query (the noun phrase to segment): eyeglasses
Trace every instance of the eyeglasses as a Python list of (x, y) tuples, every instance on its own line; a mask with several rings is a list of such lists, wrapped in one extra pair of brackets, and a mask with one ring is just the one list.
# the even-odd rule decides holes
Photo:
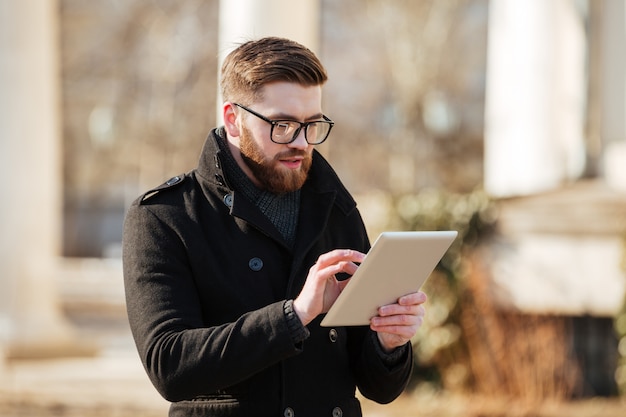
[(334, 124), (334, 122), (326, 116), (322, 115), (324, 120), (305, 122), (306, 123), (290, 120), (272, 120), (244, 106), (237, 103), (232, 103), (236, 106), (271, 124), (270, 138), (272, 142), (279, 144), (288, 144), (293, 142), (304, 127), (304, 136), (308, 144), (315, 145), (321, 144), (327, 139)]

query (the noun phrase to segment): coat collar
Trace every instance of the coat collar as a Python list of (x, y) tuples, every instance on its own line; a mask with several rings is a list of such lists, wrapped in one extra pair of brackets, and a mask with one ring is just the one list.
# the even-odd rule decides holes
[[(302, 189), (300, 215), (294, 251), (298, 253), (306, 252), (326, 227), (332, 208), (336, 207), (346, 216), (356, 209), (356, 203), (339, 179), (336, 173), (320, 153), (314, 150), (313, 155), (313, 160), (309, 176)], [(222, 161), (227, 150), (220, 146), (218, 141), (227, 139), (223, 128), (217, 128), (210, 133), (204, 144), (197, 170), (197, 177), (202, 188), (211, 193), (217, 192), (220, 198), (230, 199), (230, 214), (240, 221), (245, 221), (290, 249), (278, 231), (268, 219), (249, 201), (234, 191), (225, 174)]]

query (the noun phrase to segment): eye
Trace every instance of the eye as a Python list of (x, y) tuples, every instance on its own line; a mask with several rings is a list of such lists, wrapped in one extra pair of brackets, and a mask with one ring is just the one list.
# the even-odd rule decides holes
[(275, 123), (274, 128), (274, 134), (279, 136), (283, 136), (289, 134), (293, 129), (293, 124), (289, 122), (285, 121), (280, 121)]

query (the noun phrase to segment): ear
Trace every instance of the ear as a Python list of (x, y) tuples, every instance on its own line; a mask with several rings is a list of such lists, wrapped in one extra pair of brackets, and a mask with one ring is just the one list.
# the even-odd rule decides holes
[(240, 134), (240, 130), (237, 124), (238, 115), (235, 111), (235, 105), (229, 102), (225, 102), (223, 105), (223, 116), (224, 124), (227, 134), (232, 137), (238, 137)]

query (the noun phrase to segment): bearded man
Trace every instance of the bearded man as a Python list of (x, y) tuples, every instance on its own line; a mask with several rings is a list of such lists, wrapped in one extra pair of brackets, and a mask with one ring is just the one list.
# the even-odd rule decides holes
[(230, 53), (223, 63), (221, 75), (223, 125), (213, 130), (206, 139), (197, 167), (140, 196), (129, 209), (124, 226), (123, 259), (128, 316), (139, 354), (150, 380), (163, 397), (172, 402), (169, 416), (272, 417), (361, 417), (361, 408), (355, 391), (382, 404), (396, 399), (409, 382), (413, 360), (410, 340), (423, 321), (425, 296), (421, 291), (400, 298), (397, 303), (381, 307), (369, 326), (321, 328), (320, 321), (338, 296), (371, 246), (355, 201), (325, 159), (313, 148), (327, 139), (335, 123), (322, 112), (322, 87), (327, 78), (325, 69), (310, 49), (290, 40), (272, 37), (246, 42)]

